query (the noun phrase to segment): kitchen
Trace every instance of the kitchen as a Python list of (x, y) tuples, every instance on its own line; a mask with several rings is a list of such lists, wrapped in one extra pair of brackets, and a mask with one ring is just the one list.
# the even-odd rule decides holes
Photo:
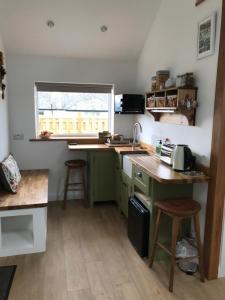
[[(65, 58), (58, 58), (51, 56), (26, 55), (11, 52), (7, 56), (7, 69), (8, 103), (10, 126), (10, 152), (14, 154), (20, 168), (25, 170), (42, 169), (49, 168), (49, 215), (50, 221), (48, 238), (53, 237), (53, 246), (61, 230), (52, 215), (56, 214), (60, 224), (63, 218), (61, 214), (69, 216), (69, 222), (73, 222), (71, 216), (75, 212), (70, 201), (67, 201), (67, 206), (64, 212), (61, 212), (61, 204), (50, 212), (51, 200), (62, 200), (64, 192), (64, 162), (71, 159), (82, 159), (87, 160), (87, 155), (94, 155), (95, 151), (71, 151), (68, 147), (67, 140), (35, 141), (29, 141), (36, 137), (35, 119), (34, 82), (66, 82), (114, 84), (115, 94), (143, 94), (151, 91), (151, 79), (158, 70), (169, 70), (172, 77), (194, 71), (198, 93), (197, 99), (199, 104), (196, 110), (195, 126), (177, 125), (154, 121), (154, 117), (148, 112), (138, 115), (129, 115), (115, 114), (113, 118), (114, 126), (114, 133), (118, 133), (128, 138), (132, 138), (133, 124), (139, 122), (143, 128), (138, 138), (141, 143), (142, 147), (148, 147), (147, 152), (152, 151), (151, 145), (155, 149), (157, 141), (169, 138), (172, 144), (187, 144), (197, 158), (198, 163), (205, 166), (209, 166), (211, 147), (211, 140), (216, 80), (217, 64), (219, 48), (219, 39), (221, 11), (221, 1), (213, 1), (207, 0), (197, 7), (192, 3), (173, 2), (177, 9), (163, 1), (152, 26), (138, 61), (116, 61), (96, 59), (92, 60)], [(198, 22), (216, 10), (218, 15), (217, 30), (214, 54), (201, 60), (196, 60), (196, 41), (197, 37), (193, 40)], [(200, 219), (202, 240), (204, 234), (208, 183), (193, 183), (193, 198), (201, 204)], [(167, 291), (168, 277), (162, 274), (162, 270), (154, 265), (153, 272), (140, 267), (146, 277), (153, 276), (157, 279), (161, 288), (160, 273), (164, 278), (163, 290)], [(181, 292), (179, 276), (175, 277), (174, 294)], [(96, 205), (93, 214), (80, 208), (82, 214), (89, 215), (95, 225), (98, 224), (94, 214)], [(90, 237), (93, 251), (97, 256), (97, 260), (101, 261), (98, 251), (98, 247)], [(195, 278), (194, 288), (204, 289), (199, 279)], [(69, 235), (71, 234), (66, 220), (63, 229)], [(109, 217), (108, 207), (102, 209), (102, 214)], [(13, 138), (16, 134), (25, 136), (23, 140)], [(136, 262), (131, 262), (136, 266), (142, 263), (135, 257)], [(74, 140), (79, 144), (70, 147), (75, 148), (81, 147), (81, 142)], [(172, 46), (165, 54), (165, 49), (167, 44)], [(139, 292), (147, 299), (148, 292)], [(19, 275), (23, 278), (22, 269), (18, 268)], [(113, 232), (112, 225), (108, 223), (109, 231)], [(125, 184), (129, 185), (128, 179), (124, 175)], [(81, 290), (89, 289), (84, 283)], [(115, 256), (109, 248), (105, 246), (114, 258)], [(188, 25), (183, 27), (177, 26), (178, 23)], [(73, 279), (69, 285), (73, 291)], [(61, 258), (61, 254), (56, 252), (55, 256)], [(179, 13), (186, 9), (186, 15)], [(123, 282), (125, 287), (133, 286)], [(183, 50), (190, 48), (190, 52)], [(70, 293), (77, 294), (75, 290)], [(124, 211), (126, 215), (126, 208), (123, 207)], [(87, 258), (92, 254), (87, 253)], [(159, 41), (158, 36), (163, 37)], [(73, 194), (69, 195), (73, 199)], [(113, 216), (116, 220), (118, 216)], [(139, 274), (139, 270), (135, 270)], [(151, 275), (147, 275), (149, 271)]]

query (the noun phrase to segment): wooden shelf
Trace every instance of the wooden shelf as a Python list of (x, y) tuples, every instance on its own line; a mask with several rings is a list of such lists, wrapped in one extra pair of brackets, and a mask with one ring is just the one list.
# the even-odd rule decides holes
[(147, 92), (147, 94), (151, 94), (164, 92), (173, 91), (182, 90), (183, 88), (183, 90), (187, 89), (187, 90), (191, 89), (191, 90), (195, 89), (193, 90), (198, 90), (198, 88), (196, 87), (170, 87), (172, 88), (161, 89), (163, 90), (158, 90)]
[(175, 124), (184, 125), (188, 125), (195, 126), (195, 121), (197, 102), (197, 87), (172, 87), (174, 88), (163, 89), (165, 90), (154, 91), (146, 93), (146, 109), (149, 113), (153, 115), (156, 121)]
[(178, 110), (178, 107), (171, 107), (167, 106), (169, 107), (146, 107), (146, 110), (150, 110), (150, 111), (154, 110), (158, 110), (162, 111), (167, 110), (174, 110), (174, 111)]

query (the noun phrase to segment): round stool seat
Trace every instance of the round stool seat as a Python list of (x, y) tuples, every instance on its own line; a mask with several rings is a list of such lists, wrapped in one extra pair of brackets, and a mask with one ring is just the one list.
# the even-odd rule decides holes
[[(154, 234), (153, 244), (150, 257), (149, 264), (150, 268), (152, 268), (156, 252), (157, 247), (158, 247), (169, 255), (171, 260), (170, 268), (169, 283), (169, 291), (173, 293), (174, 271), (176, 265), (177, 253), (177, 242), (184, 232), (185, 235), (185, 231), (182, 230), (182, 223), (184, 219), (193, 220), (194, 229), (196, 238), (196, 243), (197, 253), (191, 258), (198, 258), (199, 262), (199, 266), (200, 278), (203, 283), (204, 281), (203, 254), (201, 243), (200, 233), (199, 212), (201, 208), (200, 204), (192, 199), (172, 199), (170, 200), (166, 200), (160, 201), (155, 204), (158, 209), (155, 227)], [(160, 241), (160, 238), (165, 240), (164, 233), (160, 232), (161, 218), (164, 218), (163, 214), (172, 219), (171, 220), (171, 245), (169, 249), (164, 243)], [(188, 257), (179, 257), (179, 260), (185, 259)]]
[(87, 163), (83, 160), (69, 160), (65, 162), (65, 165), (70, 168), (81, 168), (85, 166), (86, 164)]
[(199, 203), (194, 200), (190, 199), (176, 199), (172, 200), (165, 200), (157, 202), (156, 201), (156, 206), (160, 209), (166, 213), (167, 213), (180, 217), (187, 217), (195, 215), (201, 210), (201, 207)]

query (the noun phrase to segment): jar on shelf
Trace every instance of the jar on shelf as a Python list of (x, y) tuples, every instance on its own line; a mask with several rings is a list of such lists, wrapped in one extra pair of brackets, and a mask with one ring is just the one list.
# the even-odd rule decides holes
[(181, 75), (177, 75), (176, 82), (176, 87), (181, 87), (182, 85), (182, 76)]
[(156, 98), (155, 96), (155, 101), (156, 105), (154, 106), (159, 107), (165, 107), (166, 105), (166, 98), (163, 96), (157, 96)]
[(150, 108), (156, 107), (155, 106), (155, 97), (154, 96), (150, 96), (148, 97), (146, 103), (147, 101), (146, 106)]
[(154, 91), (156, 90), (156, 76), (153, 76), (151, 82), (151, 90)]
[(194, 85), (194, 74), (192, 73), (186, 73), (182, 75), (182, 83), (184, 87), (193, 87)]
[(177, 107), (177, 95), (168, 95), (167, 98), (167, 107)]
[(192, 73), (184, 73), (186, 74), (178, 75), (176, 81), (176, 86), (179, 87), (193, 87), (194, 85), (194, 74)]
[(157, 90), (161, 90), (165, 88), (165, 83), (168, 79), (170, 74), (169, 70), (160, 70), (156, 72), (156, 88)]

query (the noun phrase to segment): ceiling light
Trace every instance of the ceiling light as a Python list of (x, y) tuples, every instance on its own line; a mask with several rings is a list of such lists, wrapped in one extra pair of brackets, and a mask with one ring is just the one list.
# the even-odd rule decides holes
[(48, 20), (47, 23), (46, 23), (49, 28), (53, 28), (55, 25), (54, 21), (52, 20)]
[(100, 30), (103, 32), (105, 32), (109, 29), (108, 28), (106, 25), (102, 25), (100, 28)]

